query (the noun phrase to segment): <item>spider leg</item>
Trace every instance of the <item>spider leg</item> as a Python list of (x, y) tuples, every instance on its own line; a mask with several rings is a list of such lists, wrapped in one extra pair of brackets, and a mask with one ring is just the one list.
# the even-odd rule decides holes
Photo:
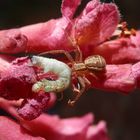
[(83, 78), (88, 87), (91, 87), (91, 82), (87, 79), (85, 75), (84, 74)]
[(72, 41), (71, 41), (74, 48), (75, 46), (76, 52), (75, 60), (78, 62), (82, 62), (83, 56), (82, 55), (82, 51), (81, 53), (80, 47), (78, 43), (78, 40), (76, 38), (76, 27), (77, 23), (76, 25), (77, 21), (76, 19), (75, 22), (73, 26), (73, 30)]
[(100, 80), (99, 79), (94, 73), (90, 72), (89, 71), (89, 75), (90, 75), (96, 79), (96, 80)]
[(73, 100), (69, 100), (68, 103), (69, 105), (73, 106), (75, 103), (80, 97), (84, 92), (86, 88), (85, 82), (83, 78), (80, 76), (78, 76), (78, 81), (80, 85), (80, 89), (77, 88), (77, 90), (76, 88), (74, 94), (75, 92), (76, 96)]
[(80, 93), (80, 84), (78, 82), (77, 87), (73, 84), (72, 85), (72, 89), (73, 93), (78, 94)]
[(75, 51), (74, 49), (75, 53), (75, 61), (78, 62), (82, 62), (82, 53), (78, 45), (77, 46)]
[[(82, 53), (78, 44), (77, 40), (75, 39), (75, 35), (74, 33), (74, 37), (69, 37), (68, 35), (68, 38), (72, 44), (72, 46), (76, 49), (74, 50), (75, 52), (75, 61), (78, 62), (82, 62), (83, 57), (82, 59)], [(75, 28), (74, 31), (75, 33)]]
[(73, 28), (73, 32), (74, 31), (71, 37), (66, 31), (64, 31), (66, 36), (68, 37), (68, 39), (72, 45), (75, 49), (74, 52), (75, 50), (75, 61), (78, 62), (82, 62), (83, 57), (82, 59), (82, 53), (78, 44), (78, 40), (77, 42), (75, 32), (76, 28), (76, 24), (73, 24), (72, 21), (69, 20), (69, 22)]
[(38, 54), (40, 56), (48, 54), (64, 54), (69, 61), (73, 63), (74, 63), (74, 59), (73, 58), (70, 54), (70, 53), (64, 50), (53, 50), (49, 51)]

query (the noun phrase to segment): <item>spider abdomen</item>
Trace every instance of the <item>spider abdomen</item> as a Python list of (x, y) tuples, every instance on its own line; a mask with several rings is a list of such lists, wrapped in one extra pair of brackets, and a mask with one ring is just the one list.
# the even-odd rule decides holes
[(106, 66), (106, 62), (104, 58), (102, 56), (98, 55), (94, 55), (87, 57), (84, 62), (87, 69), (92, 70), (100, 71), (104, 70)]

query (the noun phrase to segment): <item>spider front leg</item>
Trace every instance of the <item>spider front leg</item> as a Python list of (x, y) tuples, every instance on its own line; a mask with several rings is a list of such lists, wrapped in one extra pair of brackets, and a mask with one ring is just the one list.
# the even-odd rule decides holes
[(78, 78), (78, 84), (80, 84), (80, 88), (79, 86), (78, 88), (74, 86), (73, 92), (77, 95), (76, 96), (73, 100), (69, 100), (68, 103), (69, 105), (73, 106), (75, 103), (85, 91), (86, 89), (85, 79), (80, 76), (78, 76), (77, 80)]
[(50, 54), (64, 54), (68, 60), (72, 63), (74, 63), (74, 59), (73, 58), (70, 54), (70, 53), (64, 50), (53, 50), (45, 52), (39, 54), (39, 56)]
[(68, 33), (68, 31), (67, 33), (64, 28), (64, 31), (64, 32), (71, 44), (73, 46), (75, 50), (74, 49), (75, 55), (75, 61), (78, 62), (82, 62), (82, 58), (83, 60), (82, 56), (83, 58), (82, 53), (82, 51), (81, 53), (80, 47), (77, 40), (76, 40), (75, 36), (76, 24), (74, 24), (70, 21), (69, 21), (72, 26), (73, 27), (74, 27), (73, 31), (74, 30), (73, 34), (74, 33), (71, 37)]

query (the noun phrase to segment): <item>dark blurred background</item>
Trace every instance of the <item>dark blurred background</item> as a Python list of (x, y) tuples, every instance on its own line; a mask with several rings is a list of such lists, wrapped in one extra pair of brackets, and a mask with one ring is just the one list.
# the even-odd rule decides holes
[[(140, 133), (139, 135), (140, 127), (140, 95), (138, 90), (133, 92), (129, 95), (125, 95), (118, 93), (113, 93), (92, 89), (87, 93), (80, 98), (79, 102), (72, 108), (67, 105), (68, 96), (70, 91), (65, 92), (64, 99), (60, 102), (58, 102), (54, 108), (49, 113), (56, 113), (63, 117), (76, 116), (84, 115), (85, 113), (92, 112), (95, 114), (96, 124), (100, 120), (106, 120), (109, 131), (109, 134), (113, 140), (140, 140)], [(40, 22), (44, 22), (52, 18), (57, 18), (61, 16), (60, 10), (61, 0), (0, 0), (0, 29), (13, 28), (36, 23)], [(127, 21), (129, 26), (138, 29), (140, 26), (140, 0), (116, 0), (112, 2), (115, 2), (118, 6), (123, 20)], [(81, 10), (86, 4), (90, 0), (82, 0)], [(109, 0), (102, 0), (105, 2), (109, 2)]]
[[(61, 0), (1, 0), (0, 3), (0, 26), (1, 30), (3, 28), (17, 27), (25, 25), (34, 23), (41, 22), (48, 20), (52, 18), (57, 18), (61, 16), (60, 10)], [(129, 26), (134, 26), (132, 27), (138, 28), (139, 27), (140, 11), (139, 4), (140, 6), (140, 1), (138, 0), (101, 0), (105, 2), (111, 2), (109, 1), (115, 2), (118, 6), (121, 13), (121, 17), (129, 23)], [(89, 0), (82, 0), (82, 5), (80, 6), (81, 10), (86, 4)]]

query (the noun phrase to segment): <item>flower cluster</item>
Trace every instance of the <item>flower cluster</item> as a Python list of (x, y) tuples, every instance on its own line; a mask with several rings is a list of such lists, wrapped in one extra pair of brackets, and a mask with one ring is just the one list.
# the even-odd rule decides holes
[[(32, 89), (32, 85), (38, 81), (38, 73), (43, 70), (33, 67), (32, 65), (30, 57), (15, 58), (10, 56), (12, 54), (24, 53), (37, 55), (37, 54), (53, 50), (63, 50), (69, 52), (76, 50), (73, 44), (77, 43), (84, 58), (88, 56), (97, 54), (103, 56), (107, 63), (105, 72), (101, 73), (96, 73), (97, 78), (90, 76), (87, 73), (86, 77), (91, 83), (91, 87), (112, 91), (119, 91), (122, 93), (129, 93), (136, 88), (139, 88), (140, 84), (140, 55), (139, 57), (140, 49), (140, 35), (139, 31), (125, 36), (125, 31), (128, 29), (118, 29), (118, 25), (120, 21), (120, 15), (116, 5), (113, 3), (102, 3), (98, 0), (90, 0), (80, 15), (74, 18), (75, 12), (81, 1), (79, 0), (63, 0), (61, 8), (62, 17), (58, 19), (53, 19), (44, 23), (40, 23), (19, 28), (0, 31), (0, 52), (7, 55), (0, 55), (0, 91), (1, 101), (0, 107), (12, 114), (20, 123), (24, 129), (19, 126), (16, 122), (6, 117), (0, 117), (0, 128), (0, 137), (5, 140), (10, 138), (15, 140), (20, 138), (27, 139), (34, 139), (41, 140), (45, 139), (52, 140), (61, 139), (72, 140), (107, 140), (109, 139), (106, 133), (106, 127), (105, 122), (100, 122), (95, 126), (90, 126), (93, 121), (93, 116), (89, 114), (83, 117), (79, 118), (61, 119), (57, 116), (42, 115), (38, 117), (45, 108), (49, 108), (55, 101), (54, 93), (48, 93), (40, 92), (37, 94), (33, 93)], [(11, 102), (4, 99), (13, 100), (25, 99), (19, 105), (18, 113), (22, 118), (18, 116)], [(37, 117), (39, 118), (29, 122), (22, 119), (32, 120)], [(51, 79), (51, 74), (46, 75)], [(116, 36), (116, 31), (120, 32)]]

